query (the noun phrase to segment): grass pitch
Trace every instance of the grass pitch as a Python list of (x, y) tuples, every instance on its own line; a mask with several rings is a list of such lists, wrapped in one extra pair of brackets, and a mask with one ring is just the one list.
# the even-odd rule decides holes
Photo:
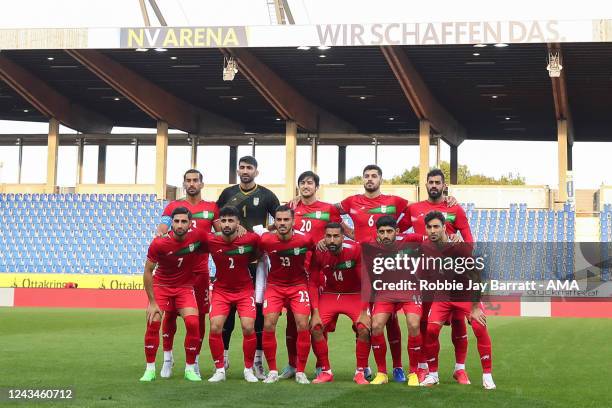
[[(233, 336), (228, 381), (220, 384), (190, 383), (182, 379), (184, 356), (182, 349), (184, 330), (180, 321), (175, 343), (175, 371), (172, 379), (160, 379), (161, 346), (158, 358), (158, 379), (149, 385), (137, 382), (144, 369), (143, 337), (144, 333), (144, 311), (73, 309), (0, 308), (0, 388), (74, 388), (76, 397), (70, 402), (0, 402), (0, 406), (145, 407), (274, 407), (278, 406), (303, 407), (451, 407), (458, 406), (481, 407), (612, 407), (612, 321), (603, 319), (565, 319), (489, 317), (489, 326), (493, 344), (493, 372), (498, 390), (486, 391), (481, 388), (481, 371), (474, 338), (471, 332), (467, 368), (473, 385), (460, 387), (451, 377), (454, 360), (449, 327), (445, 327), (441, 335), (440, 372), (441, 384), (433, 388), (414, 388), (394, 383), (381, 386), (358, 386), (351, 381), (354, 370), (354, 340), (348, 319), (341, 317), (336, 333), (330, 334), (330, 357), (335, 376), (335, 383), (318, 385), (299, 385), (290, 380), (274, 384), (247, 384), (242, 378), (241, 334), (237, 330)], [(208, 378), (213, 371), (207, 343), (200, 359), (203, 377)], [(279, 327), (278, 367), (285, 365), (284, 327)], [(311, 379), (314, 361), (312, 353), (307, 372)], [(405, 367), (408, 358), (404, 352)]]

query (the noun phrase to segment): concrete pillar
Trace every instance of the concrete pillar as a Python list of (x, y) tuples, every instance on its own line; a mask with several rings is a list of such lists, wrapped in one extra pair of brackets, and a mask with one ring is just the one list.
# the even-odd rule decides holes
[(311, 171), (317, 173), (318, 161), (318, 138), (314, 136), (311, 139)]
[(197, 154), (198, 140), (198, 136), (191, 136), (191, 168), (195, 169), (196, 167), (197, 169)]
[(83, 180), (83, 169), (84, 147), (84, 138), (79, 138), (77, 142), (78, 142), (77, 153), (77, 169), (76, 184), (82, 184)]
[(229, 183), (232, 184), (236, 184), (237, 182), (237, 165), (238, 167), (237, 158), (238, 146), (230, 146), (230, 150), (229, 155), (230, 153), (229, 162)]
[(455, 146), (451, 145), (450, 148), (450, 184), (454, 185), (458, 184), (458, 146)]
[(426, 185), (427, 179), (426, 177), (429, 170), (429, 152), (431, 131), (430, 122), (426, 120), (420, 120), (419, 131), (420, 162), (419, 167), (419, 200), (427, 200), (427, 194)]
[(562, 119), (557, 121), (558, 155), (558, 201), (563, 203), (567, 201), (567, 188), (566, 179), (568, 167), (568, 135), (567, 120)]
[(346, 182), (346, 150), (347, 146), (339, 146), (338, 153), (338, 184), (345, 184)]
[(166, 180), (167, 162), (168, 140), (168, 124), (161, 120), (157, 122), (156, 149), (156, 167), (155, 190), (157, 195), (157, 199), (166, 199)]
[(98, 148), (98, 159), (97, 180), (97, 184), (105, 184), (105, 178), (106, 158), (107, 146), (104, 144), (100, 144)]
[(296, 194), (296, 167), (297, 145), (297, 125), (295, 121), (288, 120), (286, 123), (285, 155), (286, 169), (285, 173), (286, 175), (286, 198), (289, 200), (293, 198)]
[(17, 181), (20, 185), (21, 181), (22, 170), (23, 154), (23, 140), (22, 138), (18, 138), (18, 176)]
[(137, 138), (135, 138), (134, 141), (134, 149), (135, 147), (134, 154), (134, 184), (137, 184), (138, 167), (139, 155), (139, 142)]
[(53, 193), (57, 184), (57, 161), (58, 157), (59, 135), (59, 121), (52, 117), (49, 121), (48, 144), (47, 167), (47, 176), (46, 189), (47, 193)]

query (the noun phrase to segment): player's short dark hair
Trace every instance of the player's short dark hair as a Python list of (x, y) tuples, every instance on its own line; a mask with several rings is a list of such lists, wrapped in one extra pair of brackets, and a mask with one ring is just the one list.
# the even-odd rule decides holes
[(365, 166), (362, 172), (362, 174), (369, 170), (376, 170), (379, 176), (382, 177), (382, 170), (379, 166), (374, 164), (370, 164), (370, 165)]
[(340, 229), (342, 234), (343, 232), (344, 234), (344, 229), (341, 223), (335, 222), (330, 222), (326, 224), (325, 229)]
[(189, 220), (193, 219), (192, 218), (192, 213), (185, 207), (178, 207), (174, 209), (171, 214), (171, 218), (174, 219), (175, 216), (178, 215), (186, 214), (187, 215)]
[(376, 228), (379, 229), (379, 228), (389, 226), (387, 227), (397, 228), (397, 222), (395, 218), (389, 215), (385, 215), (381, 217), (376, 221)]
[(441, 212), (437, 211), (431, 211), (425, 216), (424, 221), (426, 225), (431, 221), (435, 219), (436, 219), (440, 220), (442, 225), (446, 224), (445, 223), (445, 219), (444, 215)]
[(258, 168), (258, 163), (254, 156), (244, 156), (240, 158), (238, 163), (244, 163), (249, 164), (256, 168)]
[(426, 180), (428, 180), (430, 177), (441, 176), (443, 184), (445, 182), (445, 178), (444, 174), (441, 169), (431, 169), (427, 174)]
[(203, 180), (203, 176), (201, 172), (199, 170), (195, 169), (188, 169), (184, 174), (183, 179), (184, 181), (187, 175), (188, 174), (193, 173), (197, 173), (199, 176), (199, 181), (202, 182)]
[(298, 185), (303, 181), (308, 178), (312, 178), (314, 181), (316, 187), (319, 187), (320, 178), (317, 174), (312, 171), (306, 171), (302, 173), (301, 173), (298, 178)]
[(232, 206), (225, 206), (220, 209), (219, 214), (219, 218), (222, 217), (235, 217), (239, 219), (240, 219), (240, 213), (238, 209), (236, 207)]
[(276, 214), (279, 212), (284, 212), (289, 211), (291, 214), (292, 219), (294, 216), (294, 210), (287, 205), (279, 205), (274, 211), (274, 215), (276, 218)]

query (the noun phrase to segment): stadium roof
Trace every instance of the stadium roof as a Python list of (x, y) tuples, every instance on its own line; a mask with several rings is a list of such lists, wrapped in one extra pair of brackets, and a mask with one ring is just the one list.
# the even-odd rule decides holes
[[(564, 82), (561, 94), (557, 94), (546, 69), (549, 45), (545, 43), (513, 44), (505, 47), (465, 45), (403, 46), (385, 47), (371, 46), (298, 49), (294, 47), (247, 48), (175, 48), (162, 52), (128, 49), (63, 51), (59, 50), (2, 50), (0, 56), (0, 102), (0, 120), (47, 121), (50, 115), (46, 107), (31, 103), (31, 98), (48, 100), (58, 95), (88, 121), (80, 130), (86, 133), (107, 133), (111, 126), (155, 127), (156, 117), (169, 109), (178, 115), (176, 123), (188, 123), (190, 109), (201, 122), (190, 126), (169, 126), (208, 137), (221, 137), (254, 134), (278, 135), (280, 144), (285, 130), (284, 120), (296, 112), (310, 112), (297, 121), (304, 132), (321, 133), (321, 140), (347, 135), (364, 138), (418, 134), (420, 113), (410, 98), (410, 87), (424, 86), (426, 98), (420, 97), (426, 111), (430, 99), (441, 108), (444, 123), (448, 118), (459, 131), (455, 142), (467, 139), (518, 140), (557, 140), (557, 119), (562, 109), (556, 102), (558, 95), (567, 95), (567, 112), (572, 114), (575, 141), (607, 140), (612, 119), (607, 110), (612, 102), (612, 43), (556, 43), (562, 54)], [(233, 56), (239, 60), (239, 72), (233, 81), (222, 81), (223, 56)], [(141, 87), (140, 80), (156, 89), (135, 96), (130, 86)], [(407, 58), (414, 71), (408, 70), (408, 82), (402, 81), (403, 61)], [(145, 106), (147, 96), (157, 100), (158, 108)], [(128, 77), (123, 85), (124, 69), (137, 80)], [(34, 89), (23, 89), (23, 81)], [(19, 75), (30, 75), (25, 81)]]

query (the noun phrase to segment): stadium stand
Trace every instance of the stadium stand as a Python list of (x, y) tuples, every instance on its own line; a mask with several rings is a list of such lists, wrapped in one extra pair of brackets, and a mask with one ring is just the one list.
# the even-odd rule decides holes
[[(127, 194), (0, 194), (0, 221), (7, 227), (0, 234), (0, 272), (25, 273), (108, 274), (140, 274), (149, 243), (152, 238), (161, 213), (166, 203), (156, 201), (154, 195)], [(480, 250), (493, 254), (495, 276), (502, 279), (525, 278), (541, 279), (549, 278), (543, 271), (549, 271), (556, 277), (569, 277), (572, 273), (568, 266), (573, 264), (562, 260), (573, 259), (573, 244), (574, 236), (575, 215), (568, 205), (561, 211), (527, 209), (526, 204), (514, 204), (504, 210), (480, 210), (467, 203), (464, 207)], [(608, 205), (601, 216), (602, 240), (611, 241), (612, 206)], [(214, 264), (210, 271), (214, 274)]]

